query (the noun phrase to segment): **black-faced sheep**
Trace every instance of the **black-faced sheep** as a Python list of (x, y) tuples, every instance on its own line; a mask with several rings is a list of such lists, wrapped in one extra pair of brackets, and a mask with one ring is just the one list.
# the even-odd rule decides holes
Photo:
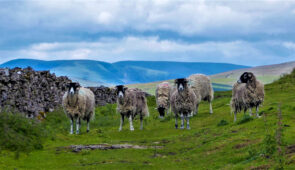
[[(212, 102), (214, 98), (214, 93), (210, 79), (210, 78), (202, 74), (192, 74), (194, 75), (190, 75), (188, 78), (190, 86), (193, 90), (194, 91), (196, 96), (199, 102), (200, 100), (207, 101), (208, 101), (210, 106), (209, 107), (211, 115), (213, 112), (212, 106)], [(196, 113), (198, 112), (198, 109), (197, 108)], [(198, 101), (197, 106), (199, 103)], [(198, 106), (196, 107), (198, 108)]]
[(81, 119), (86, 120), (87, 122), (87, 132), (89, 132), (89, 121), (94, 117), (95, 111), (94, 112), (95, 106), (95, 97), (92, 91), (86, 88), (82, 87), (77, 83), (69, 83), (67, 87), (68, 91), (64, 94), (62, 103), (64, 110), (66, 114), (70, 119), (71, 123), (70, 134), (73, 134), (73, 119), (76, 119), (76, 134), (79, 134), (79, 131), (81, 123)]
[(168, 113), (170, 109), (170, 99), (171, 87), (169, 83), (167, 82), (163, 82), (159, 84), (158, 83), (155, 94), (156, 98), (157, 109), (160, 115), (160, 118), (164, 117), (166, 112), (168, 115)]
[(175, 126), (176, 130), (178, 127), (178, 121), (177, 119), (179, 115), (181, 118), (181, 129), (185, 128), (184, 127), (184, 118), (186, 118), (187, 125), (187, 129), (190, 129), (189, 122), (189, 116), (190, 114), (195, 112), (197, 108), (197, 98), (193, 90), (189, 87), (188, 86), (188, 80), (184, 78), (180, 79), (176, 79), (175, 82), (177, 88), (173, 89), (170, 102), (171, 102), (171, 108), (175, 115)]
[(236, 116), (237, 112), (245, 111), (243, 112), (245, 113), (249, 108), (250, 112), (250, 116), (252, 116), (252, 108), (255, 107), (256, 109), (256, 117), (260, 117), (258, 113), (259, 111), (259, 106), (263, 103), (264, 99), (264, 86), (261, 82), (257, 80), (254, 74), (250, 72), (244, 72), (240, 77), (240, 78), (237, 83), (234, 84), (232, 92), (231, 107), (233, 113), (234, 111), (234, 121), (236, 121)]
[(140, 116), (140, 128), (142, 131), (143, 127), (143, 119), (145, 116), (149, 116), (149, 114), (146, 97), (144, 92), (138, 89), (127, 89), (129, 88), (122, 86), (124, 85), (118, 85), (117, 87), (116, 85), (117, 103), (117, 110), (121, 115), (121, 120), (119, 130), (121, 132), (124, 121), (124, 117), (129, 117), (130, 129), (132, 131), (134, 130), (133, 123), (132, 121), (137, 114)]

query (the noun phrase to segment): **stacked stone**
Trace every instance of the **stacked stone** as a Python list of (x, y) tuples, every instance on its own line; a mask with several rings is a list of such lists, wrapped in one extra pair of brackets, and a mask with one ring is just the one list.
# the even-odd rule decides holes
[(62, 101), (62, 97), (66, 89), (66, 84), (72, 81), (64, 76), (58, 77), (54, 74), (52, 74), (48, 71), (35, 71), (29, 67), (24, 69), (19, 68), (9, 69), (0, 69), (0, 102), (1, 110), (6, 109), (13, 112), (20, 112), (25, 114), (30, 117), (35, 116), (41, 113), (50, 112), (59, 107)]
[(116, 103), (116, 95), (115, 90), (108, 87), (101, 86), (99, 87), (89, 87), (93, 92), (95, 96), (96, 104), (96, 105), (101, 106), (103, 106), (109, 103), (111, 104)]

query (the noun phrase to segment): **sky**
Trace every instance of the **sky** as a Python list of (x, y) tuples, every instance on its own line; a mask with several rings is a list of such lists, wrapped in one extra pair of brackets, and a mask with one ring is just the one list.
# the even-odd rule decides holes
[(281, 63), (295, 60), (295, 0), (157, 0), (52, 0), (48, 1), (40, 0), (0, 0), (0, 63), (19, 58), (27, 58), (45, 60), (80, 59), (87, 59), (111, 62), (127, 60), (156, 61), (209, 62), (231, 63), (243, 65), (254, 66)]

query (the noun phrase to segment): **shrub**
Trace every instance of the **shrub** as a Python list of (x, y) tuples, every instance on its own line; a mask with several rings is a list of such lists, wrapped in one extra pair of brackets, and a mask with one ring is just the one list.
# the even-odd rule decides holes
[(38, 150), (43, 148), (43, 142), (46, 135), (47, 134), (42, 125), (34, 120), (25, 118), (25, 117), (20, 114), (4, 113), (0, 113), (0, 149), (3, 150), (7, 150), (15, 152), (16, 156), (17, 159), (22, 151), (24, 153), (28, 153), (34, 150)]

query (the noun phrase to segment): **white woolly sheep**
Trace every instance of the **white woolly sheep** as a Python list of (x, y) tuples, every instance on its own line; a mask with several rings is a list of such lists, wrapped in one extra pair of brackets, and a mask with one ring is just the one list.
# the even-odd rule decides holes
[(160, 118), (164, 117), (166, 111), (167, 115), (170, 109), (170, 99), (171, 87), (169, 83), (167, 82), (163, 82), (159, 84), (158, 83), (155, 94), (156, 98), (157, 109), (160, 115)]
[[(212, 102), (214, 98), (214, 93), (210, 79), (208, 76), (201, 74), (192, 74), (194, 75), (190, 75), (188, 78), (190, 86), (193, 90), (194, 91), (197, 98), (198, 99), (205, 101), (208, 101), (210, 106), (209, 107), (211, 115), (213, 112), (212, 106)], [(197, 115), (198, 109), (198, 105), (197, 108), (196, 113)], [(200, 102), (196, 103), (199, 104), (199, 103)]]
[(70, 119), (71, 123), (70, 134), (73, 134), (73, 120), (75, 117), (76, 121), (76, 134), (79, 134), (79, 131), (81, 123), (81, 119), (86, 120), (87, 122), (87, 132), (89, 132), (89, 121), (94, 117), (95, 113), (94, 108), (95, 110), (95, 97), (92, 91), (86, 88), (82, 87), (77, 83), (71, 83), (67, 85), (68, 91), (64, 94), (62, 103), (64, 110), (66, 114)]
[(264, 86), (261, 82), (257, 80), (254, 74), (250, 72), (244, 72), (240, 77), (240, 78), (237, 83), (234, 84), (232, 92), (231, 107), (233, 113), (234, 111), (234, 123), (236, 120), (236, 116), (237, 112), (242, 112), (240, 111), (244, 110), (244, 114), (249, 108), (250, 112), (250, 116), (252, 116), (252, 108), (256, 106), (256, 117), (260, 117), (258, 113), (259, 111), (259, 106), (263, 103), (264, 99)]
[(144, 92), (138, 89), (127, 89), (129, 88), (122, 86), (124, 85), (118, 85), (117, 87), (116, 85), (117, 103), (117, 112), (121, 114), (121, 118), (119, 130), (121, 132), (124, 121), (124, 117), (129, 117), (130, 129), (132, 131), (134, 130), (133, 123), (134, 122), (132, 122), (136, 115), (140, 115), (140, 128), (142, 131), (143, 127), (143, 119), (145, 116), (149, 117), (149, 114), (146, 97)]
[(190, 129), (189, 122), (189, 114), (193, 113), (196, 111), (197, 103), (197, 98), (195, 94), (191, 88), (189, 87), (188, 86), (188, 80), (184, 78), (180, 78), (182, 79), (176, 79), (175, 82), (177, 88), (173, 89), (173, 91), (170, 99), (172, 111), (174, 112), (175, 116), (175, 127), (177, 130), (178, 126), (178, 121), (177, 119), (179, 115), (181, 118), (181, 129), (184, 129), (184, 117), (185, 117), (187, 124), (187, 129)]

